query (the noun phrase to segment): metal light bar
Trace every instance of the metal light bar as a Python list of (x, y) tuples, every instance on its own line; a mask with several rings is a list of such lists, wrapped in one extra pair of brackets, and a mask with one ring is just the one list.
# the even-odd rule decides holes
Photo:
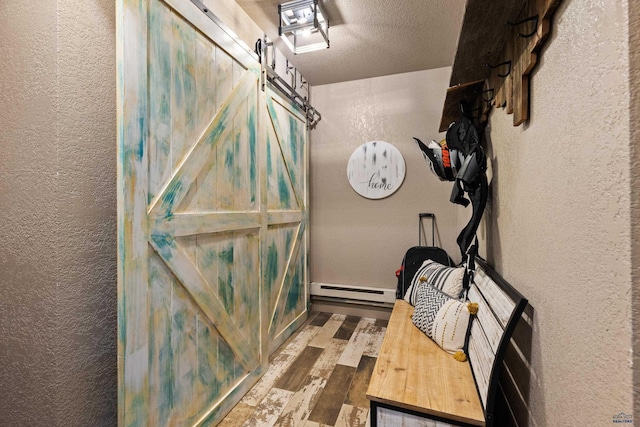
[(321, 6), (317, 0), (294, 0), (278, 5), (279, 21), (279, 34), (283, 41), (294, 54), (304, 53), (329, 48), (330, 44), (328, 35), (329, 23), (328, 19)]

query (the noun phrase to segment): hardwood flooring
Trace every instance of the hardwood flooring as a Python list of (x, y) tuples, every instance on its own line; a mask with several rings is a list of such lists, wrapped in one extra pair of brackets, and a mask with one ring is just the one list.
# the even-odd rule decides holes
[(325, 313), (312, 313), (309, 320), (277, 351), (271, 356), (268, 370), (260, 380), (219, 425), (225, 427), (266, 427), (270, 426), (297, 427), (305, 426), (312, 427), (326, 426), (349, 427), (369, 426), (369, 401), (364, 397), (388, 321)]

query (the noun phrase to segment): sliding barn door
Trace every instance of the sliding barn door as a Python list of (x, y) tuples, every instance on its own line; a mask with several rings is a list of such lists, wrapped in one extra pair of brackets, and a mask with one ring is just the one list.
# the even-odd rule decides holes
[(308, 156), (306, 121), (303, 112), (267, 87), (261, 91), (259, 62), (254, 54), (242, 46), (189, 0), (118, 0), (118, 324), (119, 426), (186, 426), (215, 424), (233, 407), (265, 370), (269, 354), (306, 319), (308, 307), (307, 237), (308, 233)]
[(118, 116), (119, 148), (118, 181), (118, 263), (119, 425), (177, 426), (213, 424), (241, 398), (266, 367), (268, 342), (261, 297), (264, 243), (268, 231), (264, 189), (264, 140), (258, 123), (266, 98), (259, 85), (260, 65), (251, 53), (234, 42), (232, 38), (188, 0), (125, 0), (118, 2)]
[(268, 87), (266, 93), (266, 165), (268, 226), (265, 243), (265, 259), (264, 286), (268, 309), (268, 326), (269, 350), (273, 351), (306, 319), (308, 304), (308, 279), (307, 259), (308, 213), (307, 209), (308, 197), (308, 154), (306, 121), (304, 113)]

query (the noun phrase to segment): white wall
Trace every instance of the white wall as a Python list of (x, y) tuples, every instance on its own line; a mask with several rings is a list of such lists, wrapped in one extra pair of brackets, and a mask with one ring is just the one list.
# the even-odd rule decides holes
[(638, 168), (630, 171), (629, 28), (627, 1), (564, 0), (555, 15), (551, 38), (531, 79), (531, 120), (523, 126), (512, 127), (512, 117), (499, 109), (490, 117), (490, 155), (493, 166), (492, 196), (485, 217), (486, 255), (499, 272), (528, 298), (534, 310), (528, 425), (533, 426), (604, 426), (613, 424), (613, 416), (621, 412), (632, 414), (632, 341), (631, 176), (637, 184)]
[[(322, 119), (311, 133), (310, 160), (311, 178), (310, 227), (311, 239), (310, 266), (311, 280), (317, 282), (394, 288), (396, 283), (395, 272), (408, 248), (418, 244), (418, 212), (432, 212), (436, 214), (441, 243), (454, 259), (460, 260), (455, 240), (461, 228), (457, 222), (456, 206), (449, 202), (452, 183), (440, 182), (430, 171), (412, 137), (418, 137), (426, 142), (432, 139), (442, 139), (444, 134), (437, 133), (450, 73), (450, 67), (438, 69), (312, 87), (313, 105), (322, 115)], [(349, 185), (346, 172), (347, 164), (352, 152), (362, 144), (373, 140), (381, 140), (391, 143), (401, 151), (406, 163), (406, 178), (401, 188), (388, 198), (377, 200), (366, 199), (358, 195)], [(430, 235), (430, 224), (426, 223)]]

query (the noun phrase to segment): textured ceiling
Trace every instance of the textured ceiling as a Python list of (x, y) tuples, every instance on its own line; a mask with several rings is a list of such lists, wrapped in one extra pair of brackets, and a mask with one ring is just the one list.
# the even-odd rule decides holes
[(331, 45), (329, 49), (297, 55), (293, 55), (278, 37), (278, 21), (277, 4), (285, 2), (276, 0), (235, 0), (245, 10), (312, 85), (318, 85), (448, 66), (452, 66), (466, 2), (462, 0), (320, 0), (330, 23), (329, 36)]

